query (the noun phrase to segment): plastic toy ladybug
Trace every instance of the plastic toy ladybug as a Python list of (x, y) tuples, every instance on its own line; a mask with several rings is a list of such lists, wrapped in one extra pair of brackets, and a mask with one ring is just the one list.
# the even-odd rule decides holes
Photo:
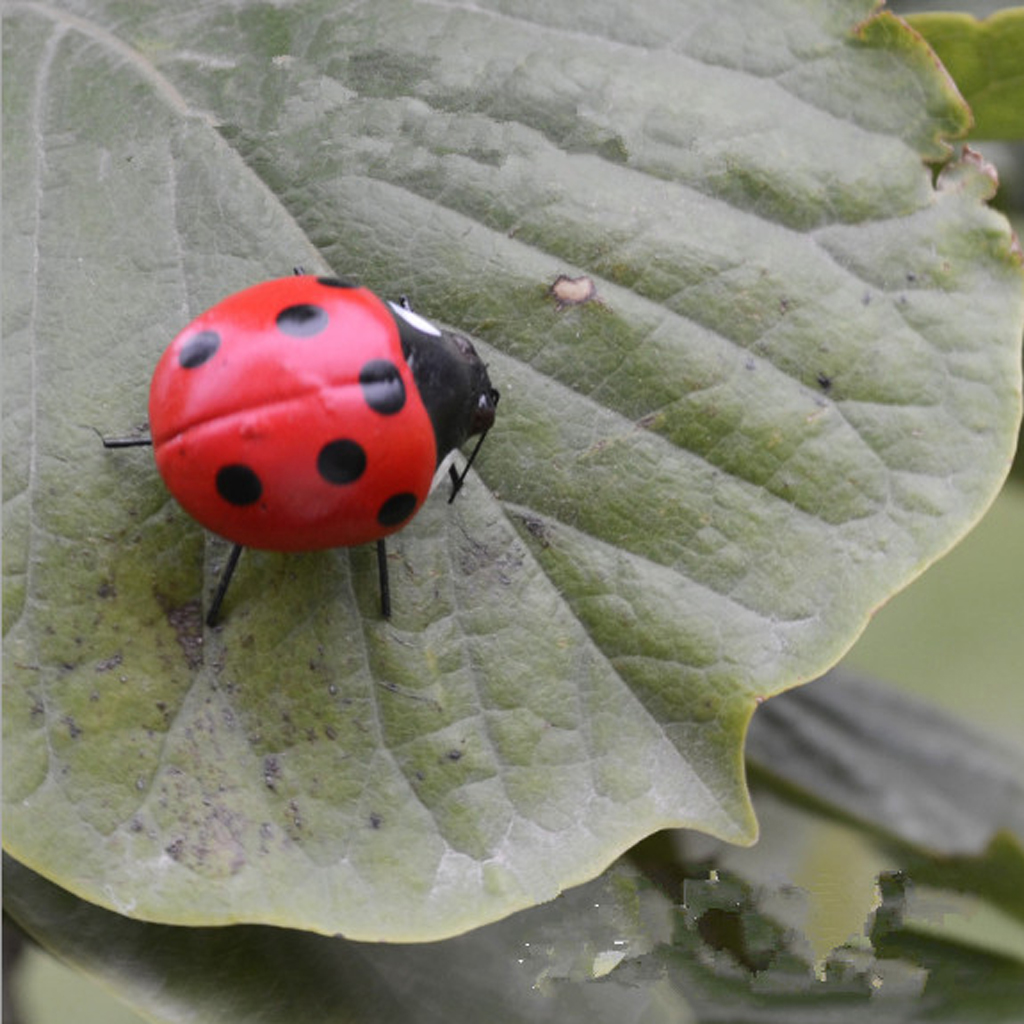
[(206, 618), (213, 625), (244, 546), (276, 551), (315, 550), (377, 541), (382, 615), (391, 615), (385, 537), (406, 525), (424, 504), (439, 466), (472, 435), (480, 437), (461, 474), (449, 465), (453, 501), (494, 418), (499, 395), (471, 343), (459, 334), (441, 330), (402, 304), (386, 302), (348, 280), (300, 274), (266, 282), (228, 297), (192, 322), (172, 342), (154, 370), (149, 403), (151, 438), (104, 439), (108, 448), (152, 444), (158, 469), (173, 497), (198, 523), (235, 543)]

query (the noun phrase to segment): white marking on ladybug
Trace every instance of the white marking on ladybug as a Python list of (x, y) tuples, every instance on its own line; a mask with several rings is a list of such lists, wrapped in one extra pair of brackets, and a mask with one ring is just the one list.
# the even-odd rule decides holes
[(405, 306), (389, 301), (389, 305), (395, 314), (399, 315), (411, 326), (420, 331), (436, 337), (440, 337), (442, 333), (436, 326), (426, 319)]

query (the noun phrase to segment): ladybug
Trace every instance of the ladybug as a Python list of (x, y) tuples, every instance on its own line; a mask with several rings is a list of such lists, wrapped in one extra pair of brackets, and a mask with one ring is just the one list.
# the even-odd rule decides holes
[(268, 281), (231, 295), (198, 317), (172, 341), (155, 368), (149, 398), (150, 438), (104, 439), (106, 447), (152, 444), (158, 471), (177, 502), (206, 529), (235, 542), (205, 621), (213, 626), (243, 548), (288, 552), (377, 543), (382, 616), (390, 616), (385, 537), (408, 524), (425, 502), (437, 472), (450, 454), (475, 435), (479, 439), (461, 474), (449, 465), (453, 501), (494, 418), (499, 395), (468, 338), (440, 329), (401, 303), (387, 302), (343, 278), (309, 276), (298, 271), (294, 276)]

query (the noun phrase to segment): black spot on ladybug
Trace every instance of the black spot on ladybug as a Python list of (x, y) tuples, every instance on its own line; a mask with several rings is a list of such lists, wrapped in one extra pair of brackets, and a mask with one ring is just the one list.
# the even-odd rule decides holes
[(397, 413), (404, 407), (406, 398), (405, 388), (397, 366), (388, 360), (371, 360), (362, 367), (359, 378), (365, 400), (371, 409), (383, 415), (391, 415)]
[(397, 526), (411, 516), (416, 506), (416, 497), (413, 493), (403, 492), (392, 496), (381, 506), (377, 518), (380, 525), (387, 527)]
[(263, 487), (258, 475), (248, 466), (240, 464), (232, 464), (222, 467), (218, 472), (216, 478), (216, 488), (221, 497), (232, 505), (245, 506), (255, 503), (262, 495)]
[(216, 331), (206, 330), (198, 333), (187, 341), (180, 350), (178, 358), (179, 364), (183, 369), (194, 369), (204, 364), (215, 355), (221, 344), (221, 337)]
[(336, 485), (351, 484), (360, 478), (366, 469), (367, 459), (364, 449), (357, 442), (347, 439), (340, 439), (328, 443), (321, 449), (317, 461), (317, 468), (320, 475), (326, 482)]
[(279, 329), (292, 337), (303, 338), (311, 337), (321, 332), (328, 326), (329, 318), (326, 310), (319, 306), (306, 303), (301, 303), (286, 308), (277, 315), (276, 322)]
[(347, 289), (358, 287), (354, 282), (348, 279), (334, 276), (326, 277), (317, 277), (317, 282), (322, 285), (328, 287)]

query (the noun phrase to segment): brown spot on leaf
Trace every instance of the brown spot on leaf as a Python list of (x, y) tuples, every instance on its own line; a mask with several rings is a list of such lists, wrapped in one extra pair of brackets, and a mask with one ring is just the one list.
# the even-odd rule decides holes
[(596, 285), (589, 276), (582, 276), (574, 278), (560, 274), (550, 288), (550, 294), (554, 297), (558, 309), (563, 309), (569, 306), (581, 305), (594, 300), (597, 295)]
[(121, 652), (117, 652), (109, 658), (102, 661), (97, 664), (95, 670), (98, 673), (102, 673), (107, 672), (123, 663), (123, 658)]
[(203, 664), (203, 625), (201, 604), (197, 601), (191, 601), (184, 605), (166, 610), (168, 622), (174, 630), (177, 640), (183, 651), (189, 668), (195, 670)]
[(525, 528), (540, 544), (542, 548), (546, 548), (550, 546), (550, 538), (551, 532), (549, 527), (543, 520), (528, 514), (521, 514), (520, 518)]

